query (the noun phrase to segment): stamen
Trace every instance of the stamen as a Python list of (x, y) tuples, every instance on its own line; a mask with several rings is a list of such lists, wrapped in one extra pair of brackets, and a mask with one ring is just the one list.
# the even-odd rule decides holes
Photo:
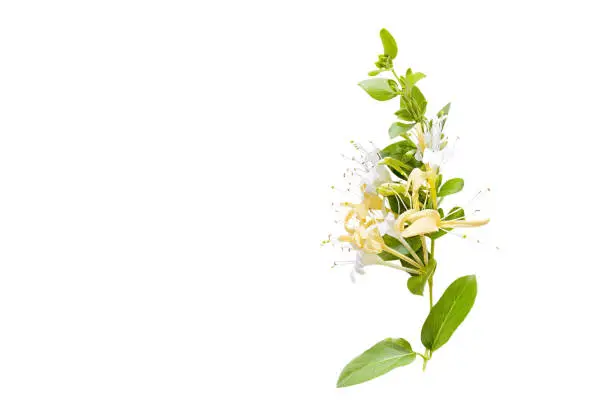
[(450, 235), (463, 239), (465, 239), (474, 243), (478, 244), (482, 244), (486, 246), (493, 247), (497, 250), (502, 250), (499, 246), (477, 239), (471, 237), (466, 234), (462, 234), (458, 233), (453, 230), (451, 230), (443, 229), (442, 227), (441, 231), (443, 231)]
[(383, 245), (383, 251), (387, 252), (405, 261), (410, 264), (416, 268), (420, 268), (420, 266), (413, 260), (409, 258), (397, 251), (391, 248), (386, 245)]
[[(399, 200), (404, 207), (404, 208), (408, 209), (412, 208), (412, 205), (409, 208), (406, 204), (406, 203), (400, 195), (395, 191), (393, 191), (394, 197), (395, 197)], [(408, 197), (409, 199), (410, 201), (410, 197)], [(409, 203), (411, 204), (413, 203)]]
[(392, 268), (404, 271), (408, 273), (419, 274), (420, 274), (420, 270), (412, 269), (413, 268), (408, 268), (391, 263), (393, 262), (386, 261), (382, 261), (381, 264), (382, 265)]
[(414, 250), (405, 239), (405, 238), (400, 235), (398, 235), (398, 239), (404, 246), (409, 252), (414, 259), (422, 266), (424, 266), (423, 262), (416, 252)]

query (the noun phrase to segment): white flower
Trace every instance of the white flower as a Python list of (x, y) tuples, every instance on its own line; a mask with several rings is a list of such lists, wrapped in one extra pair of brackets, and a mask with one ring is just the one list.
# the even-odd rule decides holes
[(381, 165), (377, 165), (369, 169), (368, 169), (361, 179), (360, 184), (366, 192), (372, 193), (376, 193), (376, 189), (381, 185), (392, 181), (390, 173), (386, 167)]
[(362, 251), (356, 251), (356, 255), (352, 272), (351, 273), (351, 279), (354, 283), (356, 281), (355, 274), (365, 275), (365, 266), (380, 264), (381, 260), (377, 255), (373, 254), (369, 254)]
[(433, 119), (430, 126), (425, 126), (424, 130), (422, 125), (415, 126), (415, 133), (417, 149), (416, 158), (427, 164), (433, 169), (437, 169), (450, 158), (452, 151), (447, 147), (448, 143), (448, 139), (443, 137), (443, 128), (446, 120), (446, 116)]
[(433, 169), (439, 168), (442, 164), (446, 162), (447, 160), (446, 154), (447, 152), (443, 150), (436, 151), (431, 149), (426, 149), (423, 155), (422, 161), (427, 164)]
[(358, 166), (347, 171), (348, 174), (358, 176), (357, 185), (360, 187), (358, 192), (361, 196), (362, 192), (367, 192), (371, 194), (376, 194), (376, 189), (383, 183), (392, 182), (391, 174), (386, 166), (378, 164), (382, 157), (379, 149), (372, 144), (372, 149), (368, 150), (358, 143), (351, 142), (353, 146), (359, 154), (349, 159), (358, 164)]
[(400, 235), (395, 227), (396, 219), (393, 213), (388, 212), (383, 220), (378, 222), (377, 226), (381, 236), (389, 235), (397, 239)]

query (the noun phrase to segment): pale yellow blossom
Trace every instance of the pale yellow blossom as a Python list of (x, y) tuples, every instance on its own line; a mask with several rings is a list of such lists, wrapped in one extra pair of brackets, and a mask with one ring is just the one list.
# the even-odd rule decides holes
[(490, 219), (470, 220), (442, 220), (437, 210), (428, 209), (417, 211), (413, 209), (401, 214), (398, 218), (396, 224), (396, 230), (404, 237), (410, 237), (432, 233), (441, 230), (446, 230), (454, 228), (475, 227), (486, 225)]

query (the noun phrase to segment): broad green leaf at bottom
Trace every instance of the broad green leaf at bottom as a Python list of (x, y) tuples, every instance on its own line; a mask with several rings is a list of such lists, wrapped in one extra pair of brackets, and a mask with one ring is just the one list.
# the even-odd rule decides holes
[(387, 338), (372, 347), (359, 356), (354, 359), (344, 368), (339, 377), (337, 384), (337, 388), (345, 387), (362, 383), (383, 375), (393, 369), (410, 364), (415, 359), (416, 354), (407, 340), (400, 338)]

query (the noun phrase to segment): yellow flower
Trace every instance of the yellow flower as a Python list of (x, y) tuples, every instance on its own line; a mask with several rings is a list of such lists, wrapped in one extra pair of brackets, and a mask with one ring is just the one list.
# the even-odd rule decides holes
[(406, 187), (407, 191), (412, 190), (411, 201), (412, 207), (417, 210), (419, 209), (419, 188), (424, 185), (430, 175), (429, 172), (424, 172), (418, 168), (414, 168), (411, 172), (408, 178)]
[(383, 251), (385, 247), (384, 242), (376, 226), (368, 228), (362, 225), (358, 226), (351, 235), (343, 235), (339, 237), (339, 241), (350, 243), (357, 249), (369, 254), (377, 254)]
[(383, 200), (377, 195), (366, 192), (363, 193), (364, 196), (362, 202), (357, 204), (347, 202), (341, 203), (345, 206), (351, 207), (352, 209), (347, 216), (347, 219), (355, 215), (363, 222), (366, 218), (370, 210), (383, 210)]
[[(440, 230), (465, 227), (476, 227), (486, 225), (490, 219), (474, 220), (442, 220), (437, 210), (428, 209), (417, 211), (413, 209), (401, 214), (398, 218), (396, 224), (396, 230), (404, 237), (411, 237), (436, 232)], [(407, 222), (409, 225), (406, 227)]]

